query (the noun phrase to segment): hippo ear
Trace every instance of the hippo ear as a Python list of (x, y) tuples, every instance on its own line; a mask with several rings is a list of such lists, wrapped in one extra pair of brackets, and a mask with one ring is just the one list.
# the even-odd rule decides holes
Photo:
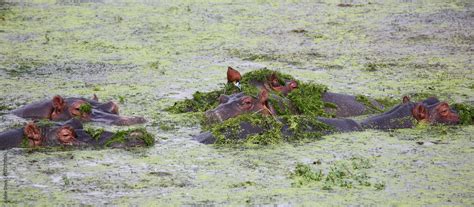
[(97, 101), (98, 101), (98, 98), (96, 94), (93, 94), (93, 96), (92, 100)]
[(408, 96), (403, 96), (403, 100), (402, 103), (404, 104), (410, 102), (410, 97)]
[(39, 135), (40, 135), (40, 130), (38, 126), (32, 122), (29, 122), (24, 128), (24, 134), (28, 137), (35, 137)]
[(449, 104), (445, 102), (441, 102), (441, 103), (437, 105), (435, 109), (436, 109), (436, 114), (437, 112), (440, 116), (445, 117), (449, 116), (450, 110)]
[(30, 122), (24, 127), (23, 132), (24, 134), (28, 139), (29, 146), (32, 147), (41, 145), (42, 140), (42, 136), (40, 128), (35, 124), (32, 122)]
[(429, 117), (429, 113), (428, 110), (423, 104), (419, 103), (413, 108), (412, 113), (413, 117), (418, 121), (424, 121), (422, 120), (428, 121)]
[(259, 103), (266, 104), (268, 100), (268, 91), (264, 89), (262, 89), (259, 94), (259, 95), (258, 99)]
[(258, 100), (258, 101), (262, 106), (265, 111), (262, 113), (269, 115), (276, 115), (276, 112), (274, 108), (270, 105), (268, 101), (269, 95), (267, 90), (263, 89), (262, 89), (259, 95)]
[(63, 110), (65, 107), (65, 102), (63, 98), (61, 96), (57, 95), (55, 97), (54, 95), (52, 102), (53, 108), (55, 112), (59, 112), (63, 111)]

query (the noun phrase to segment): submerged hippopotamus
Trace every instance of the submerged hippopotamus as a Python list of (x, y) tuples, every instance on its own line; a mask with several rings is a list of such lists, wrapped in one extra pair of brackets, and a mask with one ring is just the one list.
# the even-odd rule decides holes
[(226, 120), (230, 118), (236, 117), (242, 114), (247, 113), (260, 113), (266, 115), (276, 115), (273, 107), (269, 104), (268, 99), (268, 93), (266, 90), (262, 90), (258, 96), (259, 97), (247, 96), (243, 92), (235, 94), (229, 95), (231, 96), (221, 95), (219, 98), (219, 106), (216, 108), (205, 112), (205, 115), (209, 123), (221, 122)]
[(450, 125), (459, 124), (460, 118), (456, 111), (451, 108), (447, 102), (440, 102), (437, 98), (433, 97), (427, 99), (421, 102), (415, 103), (410, 101), (409, 97), (404, 97), (402, 104), (396, 106), (384, 113), (367, 118), (360, 123), (363, 128), (370, 129), (389, 129), (410, 128), (414, 126), (415, 121), (433, 124), (441, 124)]
[[(352, 95), (342, 94), (329, 92), (325, 91), (322, 95), (321, 100), (328, 103), (334, 104), (335, 107), (325, 107), (325, 112), (333, 114), (337, 117), (345, 117), (356, 116), (366, 114), (374, 110), (378, 111), (382, 111), (384, 108), (384, 106), (376, 101), (368, 98), (367, 102), (373, 107), (370, 108), (365, 104), (359, 101), (357, 97)], [(283, 80), (275, 73), (273, 73), (267, 77), (263, 80), (248, 80), (251, 85), (256, 86), (260, 90), (265, 90), (279, 92), (284, 96), (288, 96), (294, 90), (299, 88), (297, 80)], [(239, 72), (231, 67), (228, 67), (227, 78), (229, 83), (237, 83), (240, 90), (240, 82), (242, 78)]]
[(77, 119), (73, 119), (62, 123), (49, 123), (45, 124), (30, 122), (23, 127), (18, 129), (15, 129), (0, 133), (0, 149), (5, 149), (23, 147), (29, 148), (36, 147), (46, 146), (50, 147), (57, 146), (110, 147), (115, 148), (145, 146), (151, 146), (154, 142), (154, 138), (144, 130), (140, 129), (123, 131), (115, 133), (99, 129), (91, 135), (88, 131), (83, 129), (82, 123)]
[[(391, 129), (410, 128), (414, 126), (416, 121), (420, 122), (424, 122), (432, 124), (439, 124), (452, 125), (460, 123), (459, 115), (445, 102), (441, 102), (436, 98), (429, 98), (421, 102), (415, 103), (410, 101), (409, 97), (404, 97), (402, 103), (394, 107), (390, 110), (384, 113), (370, 117), (360, 122), (357, 122), (351, 119), (341, 118), (332, 118), (314, 117), (315, 121), (325, 124), (329, 128), (308, 126), (304, 130), (307, 132), (315, 132), (325, 134), (329, 134), (339, 132), (344, 132), (359, 131), (367, 129), (377, 129), (386, 130)], [(245, 139), (250, 136), (263, 133), (266, 129), (248, 122), (241, 122), (239, 125), (238, 135), (233, 137), (240, 139)], [(226, 112), (229, 107), (225, 105), (233, 105), (232, 109), (241, 109), (239, 101), (241, 98), (234, 97), (236, 103), (227, 103), (218, 107), (217, 110), (210, 111), (205, 114), (209, 117), (219, 117), (221, 120), (228, 116)], [(216, 142), (217, 138), (209, 132), (204, 132), (193, 139), (205, 144), (211, 144)], [(287, 121), (278, 118), (283, 125), (281, 132), (283, 136), (292, 136), (291, 130), (288, 130), (290, 127)], [(258, 108), (262, 108), (265, 106), (259, 101), (250, 101)], [(260, 110), (252, 110), (253, 113)], [(223, 114), (222, 118), (219, 114)]]
[(18, 109), (12, 111), (11, 113), (22, 118), (41, 119), (48, 119), (54, 121), (63, 121), (68, 120), (74, 117), (79, 118), (83, 121), (101, 122), (116, 125), (130, 125), (144, 123), (147, 121), (142, 117), (127, 117), (119, 116), (119, 109), (118, 105), (111, 101), (104, 103), (99, 102), (97, 96), (94, 95), (94, 99), (78, 98), (64, 98), (56, 94), (52, 99), (38, 102), (26, 105)]

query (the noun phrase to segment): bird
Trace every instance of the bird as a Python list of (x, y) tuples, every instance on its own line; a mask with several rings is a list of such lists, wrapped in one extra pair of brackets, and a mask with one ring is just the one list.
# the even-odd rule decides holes
[(240, 90), (241, 90), (240, 79), (241, 81), (241, 74), (236, 70), (229, 66), (227, 72), (227, 77), (228, 83), (232, 83), (234, 85)]

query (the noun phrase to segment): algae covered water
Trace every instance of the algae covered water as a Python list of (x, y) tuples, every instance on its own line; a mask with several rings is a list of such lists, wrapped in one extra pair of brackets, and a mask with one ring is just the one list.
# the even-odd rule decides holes
[[(48, 99), (56, 95), (92, 97), (94, 93), (103, 101), (114, 100), (120, 104), (121, 114), (143, 116), (149, 121), (142, 126), (154, 135), (157, 142), (152, 148), (60, 151), (36, 151), (17, 149), (1, 151), (7, 174), (1, 178), (4, 186), (2, 201), (14, 204), (159, 205), (334, 205), (449, 205), (474, 206), (474, 159), (473, 126), (427, 126), (386, 132), (368, 131), (325, 136), (321, 139), (264, 146), (225, 147), (200, 144), (190, 139), (201, 132), (199, 113), (171, 114), (164, 110), (177, 101), (190, 98), (195, 91), (210, 91), (223, 88), (227, 66), (232, 66), (243, 73), (263, 68), (275, 70), (289, 74), (302, 81), (323, 84), (332, 92), (366, 95), (375, 98), (400, 98), (407, 94), (414, 98), (434, 95), (451, 103), (474, 102), (473, 66), (474, 4), (467, 0), (439, 1), (297, 1), (228, 1), (224, 0), (196, 1), (5, 1), (0, 1), (0, 131), (23, 125), (27, 121), (10, 115), (8, 111), (38, 100)], [(93, 123), (87, 125), (111, 130), (128, 129)]]

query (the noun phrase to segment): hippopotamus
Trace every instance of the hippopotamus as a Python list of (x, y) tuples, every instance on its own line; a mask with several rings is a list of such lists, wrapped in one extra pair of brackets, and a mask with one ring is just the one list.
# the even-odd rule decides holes
[(22, 118), (41, 119), (48, 119), (54, 121), (65, 121), (75, 117), (79, 118), (83, 121), (101, 122), (116, 125), (130, 125), (144, 123), (147, 121), (142, 117), (124, 117), (119, 115), (119, 109), (118, 105), (111, 101), (104, 103), (99, 102), (95, 94), (93, 99), (81, 98), (64, 98), (56, 94), (51, 100), (46, 100), (26, 105), (18, 109), (12, 111), (11, 113)]
[[(292, 114), (298, 114), (298, 111), (292, 105), (291, 101), (285, 97), (278, 96), (274, 94), (269, 94), (265, 88), (261, 88), (258, 98), (242, 94), (242, 92), (234, 94), (228, 96), (223, 94), (218, 98), (219, 102), (218, 106), (205, 112), (205, 116), (211, 123), (216, 122), (221, 122), (227, 119), (235, 117), (242, 114), (251, 112), (255, 113), (262, 112), (266, 114), (278, 115), (274, 107), (284, 108)], [(324, 110), (329, 114), (333, 113), (336, 109), (335, 118), (341, 118), (349, 116), (363, 114), (368, 110), (366, 106), (356, 101), (354, 96), (326, 92), (323, 96), (323, 100), (335, 103), (338, 107), (335, 109), (328, 107)], [(269, 96), (272, 97), (273, 102), (269, 104)]]
[(433, 124), (439, 124), (452, 125), (459, 124), (460, 118), (456, 111), (450, 108), (449, 104), (445, 102), (440, 102), (437, 98), (433, 97), (428, 98), (421, 102), (415, 103), (410, 101), (409, 97), (404, 97), (402, 104), (396, 106), (384, 113), (370, 117), (362, 121), (360, 125), (364, 128), (379, 129), (389, 129), (410, 128), (414, 126), (415, 121)]
[[(313, 123), (306, 124), (303, 130), (302, 129), (303, 133), (319, 133), (325, 135), (334, 133), (338, 133), (355, 131), (359, 131), (363, 130), (359, 123), (351, 119), (343, 118), (330, 118), (316, 117)], [(237, 131), (237, 135), (231, 135), (231, 132), (224, 132), (226, 138), (230, 137), (234, 139), (245, 140), (248, 136), (263, 134), (267, 129), (261, 126), (248, 122), (240, 122), (239, 126), (239, 130)], [(295, 136), (296, 132), (292, 130), (290, 125), (285, 118), (277, 118), (277, 120), (283, 124), (279, 131), (283, 137), (290, 139)], [(208, 132), (204, 132), (194, 137), (193, 139), (201, 143), (206, 144), (211, 144), (216, 143), (217, 139), (212, 133)]]
[(219, 98), (219, 106), (216, 108), (205, 112), (205, 116), (207, 117), (207, 122), (212, 123), (221, 122), (226, 120), (240, 115), (246, 113), (260, 113), (266, 115), (276, 115), (275, 111), (271, 106), (268, 101), (268, 91), (262, 90), (257, 98), (250, 96), (244, 95), (243, 92), (235, 94), (229, 95), (231, 96), (221, 95)]
[[(317, 128), (311, 127), (307, 130), (314, 132), (319, 132), (323, 134), (328, 134), (340, 132), (346, 132), (359, 131), (367, 129), (377, 129), (382, 130), (406, 128), (412, 128), (416, 121), (432, 124), (454, 125), (459, 123), (460, 121), (459, 115), (445, 102), (441, 102), (436, 98), (433, 97), (417, 103), (411, 102), (408, 97), (404, 97), (402, 103), (394, 107), (390, 110), (384, 113), (370, 117), (360, 122), (356, 122), (355, 120), (344, 118), (332, 118), (316, 117), (313, 119), (325, 124), (330, 128)], [(249, 136), (263, 133), (265, 129), (249, 123), (241, 122), (237, 137), (240, 139), (244, 139)], [(212, 144), (218, 139), (208, 132), (204, 132), (193, 139), (205, 144)], [(281, 129), (281, 133), (285, 136), (293, 136), (287, 129), (289, 128), (288, 124), (283, 121), (283, 126)], [(208, 116), (217, 116), (219, 115), (205, 113)]]
[[(383, 105), (372, 99), (368, 99), (367, 102), (371, 105), (371, 109), (365, 104), (359, 101), (357, 97), (352, 95), (342, 94), (329, 92), (325, 91), (322, 95), (321, 99), (325, 102), (333, 104), (336, 107), (326, 107), (325, 109), (326, 113), (334, 114), (336, 118), (337, 117), (345, 117), (356, 116), (365, 114), (369, 113), (373, 111), (381, 111), (385, 108)], [(296, 80), (283, 80), (275, 73), (273, 73), (267, 77), (266, 80), (248, 80), (250, 84), (257, 87), (258, 89), (279, 92), (284, 96), (288, 96), (292, 91), (299, 88)], [(237, 81), (240, 83), (242, 77), (239, 72), (231, 67), (228, 67), (227, 75), (228, 79), (228, 82), (233, 82)]]
[(108, 147), (117, 148), (143, 146), (148, 146), (154, 144), (154, 139), (144, 139), (145, 136), (151, 136), (146, 131), (140, 130), (132, 130), (125, 133), (116, 133), (100, 130), (100, 134), (98, 134), (93, 137), (84, 129), (82, 123), (77, 119), (72, 119), (65, 122), (43, 124), (32, 122), (27, 123), (23, 128), (15, 129), (0, 133), (0, 149), (5, 149), (21, 147), (27, 147), (31, 148), (45, 146), (51, 147), (56, 146)]

